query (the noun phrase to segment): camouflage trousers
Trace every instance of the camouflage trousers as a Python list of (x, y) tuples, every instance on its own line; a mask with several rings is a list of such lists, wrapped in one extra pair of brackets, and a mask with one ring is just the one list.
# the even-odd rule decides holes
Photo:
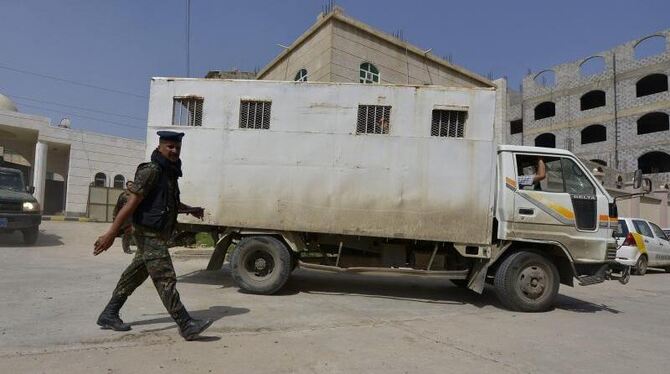
[(179, 310), (183, 308), (179, 294), (176, 288), (176, 274), (171, 259), (166, 241), (162, 239), (135, 234), (134, 236), (137, 246), (137, 250), (132, 261), (123, 273), (113, 293), (114, 296), (127, 297), (150, 276), (158, 293), (165, 307), (172, 317), (174, 318)]

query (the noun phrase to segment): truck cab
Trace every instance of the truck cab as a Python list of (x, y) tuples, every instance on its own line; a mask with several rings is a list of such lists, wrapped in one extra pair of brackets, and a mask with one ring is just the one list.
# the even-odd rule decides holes
[(15, 169), (0, 167), (0, 233), (10, 233), (16, 230), (22, 231), (25, 244), (31, 245), (36, 242), (39, 234), (39, 226), (41, 222), (41, 215), (40, 206), (37, 200), (32, 195), (33, 187), (26, 187), (21, 171)]

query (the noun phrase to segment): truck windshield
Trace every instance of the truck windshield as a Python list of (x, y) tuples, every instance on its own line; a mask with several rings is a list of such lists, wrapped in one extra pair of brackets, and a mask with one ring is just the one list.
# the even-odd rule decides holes
[(21, 174), (16, 172), (2, 171), (0, 169), (0, 189), (10, 190), (17, 191), (24, 191), (25, 189)]

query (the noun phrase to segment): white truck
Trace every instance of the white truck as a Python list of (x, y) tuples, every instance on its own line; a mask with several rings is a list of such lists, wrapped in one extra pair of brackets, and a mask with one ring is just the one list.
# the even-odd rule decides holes
[[(207, 269), (221, 269), (228, 246), (235, 245), (230, 257), (231, 275), (243, 291), (270, 295), (281, 289), (295, 267), (341, 272), (398, 273), (417, 276), (439, 276), (480, 293), (487, 282), (492, 284), (504, 306), (518, 311), (544, 311), (552, 306), (561, 283), (572, 286), (575, 278), (583, 286), (611, 279), (627, 282), (629, 267), (618, 265), (612, 231), (618, 222), (614, 200), (581, 162), (570, 152), (558, 149), (496, 145), (494, 139), (495, 90), (414, 86), (171, 78), (154, 78), (151, 84), (146, 155), (157, 145), (156, 130), (185, 131), (181, 157), (185, 176), (179, 182), (183, 201), (206, 208), (204, 222), (189, 218), (182, 222), (194, 230), (215, 232), (218, 243)], [(517, 179), (532, 171), (539, 158), (545, 163), (546, 178), (527, 187)]]

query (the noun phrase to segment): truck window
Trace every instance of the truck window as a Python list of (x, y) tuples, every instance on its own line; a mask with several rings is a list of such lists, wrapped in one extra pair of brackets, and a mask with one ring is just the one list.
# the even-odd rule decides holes
[(13, 191), (24, 191), (25, 187), (22, 179), (22, 175), (20, 173), (11, 171), (0, 171), (0, 189), (12, 190)]
[(661, 228), (654, 224), (650, 222), (649, 223), (650, 227), (651, 225), (652, 230), (657, 238), (664, 240), (668, 240), (668, 239), (664, 232)]
[(579, 166), (579, 165), (572, 160), (567, 158), (562, 158), (562, 166), (566, 192), (573, 194), (578, 194), (595, 195), (595, 188), (591, 182)]
[(642, 235), (645, 236), (653, 238), (654, 237), (652, 232), (649, 226), (645, 221), (639, 220), (632, 220), (633, 223), (637, 232)]
[[(564, 187), (561, 159), (556, 157), (550, 157), (530, 155), (517, 155), (517, 181), (520, 189), (529, 190), (536, 190), (548, 192), (565, 192)], [(539, 158), (544, 162), (546, 175), (544, 179), (532, 184), (530, 183), (531, 177), (537, 174), (538, 162)]]

